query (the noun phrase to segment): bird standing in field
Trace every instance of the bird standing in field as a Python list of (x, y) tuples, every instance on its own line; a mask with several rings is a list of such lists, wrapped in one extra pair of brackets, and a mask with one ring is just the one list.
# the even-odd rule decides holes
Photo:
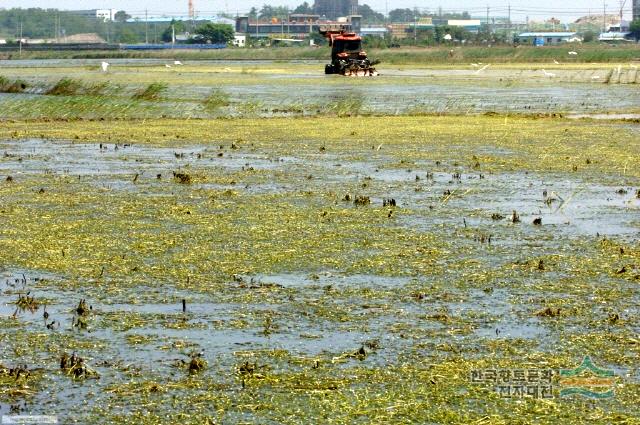
[(110, 65), (108, 62), (103, 61), (101, 64), (101, 68), (103, 72), (107, 72)]
[(556, 74), (548, 72), (544, 69), (542, 69), (542, 71), (546, 77), (550, 77), (551, 78), (556, 76)]
[(478, 74), (483, 71), (487, 69), (490, 65), (488, 64), (484, 66), (476, 71), (475, 73)]

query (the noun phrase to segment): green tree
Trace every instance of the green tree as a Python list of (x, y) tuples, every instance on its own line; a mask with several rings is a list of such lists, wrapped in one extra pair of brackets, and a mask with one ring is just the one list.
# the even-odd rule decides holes
[(162, 41), (167, 42), (172, 42), (173, 32), (175, 29), (175, 34), (183, 33), (187, 30), (186, 25), (183, 21), (177, 21), (173, 18), (169, 25), (163, 32), (161, 36)]
[(114, 20), (117, 22), (125, 22), (132, 17), (128, 14), (125, 11), (121, 10), (114, 15)]
[(631, 35), (635, 38), (636, 42), (640, 40), (640, 19), (636, 19), (630, 23), (630, 29)]
[(369, 6), (366, 4), (362, 4), (364, 5), (359, 6), (358, 11), (361, 16), (363, 21), (369, 23), (379, 23), (384, 22), (385, 16), (381, 13), (376, 12)]
[(367, 36), (363, 37), (363, 45), (367, 48), (385, 49), (388, 47), (387, 43), (387, 39), (382, 37), (368, 35), (370, 36)]
[(583, 40), (586, 44), (595, 40), (596, 36), (595, 32), (591, 30), (586, 30), (582, 35)]
[(407, 8), (403, 9), (394, 9), (389, 12), (389, 19), (391, 22), (398, 23), (414, 22), (415, 19), (421, 16), (416, 10)]
[(259, 18), (268, 19), (275, 16), (275, 14), (274, 16), (275, 11), (273, 6), (267, 5), (266, 4), (260, 9), (259, 14), (258, 13)]
[(19, 37), (20, 27), (22, 23), (22, 36), (28, 38), (44, 38), (55, 37), (58, 17), (60, 24), (60, 32), (69, 35), (81, 33), (98, 33), (106, 39), (106, 27), (103, 21), (92, 17), (82, 16), (72, 12), (63, 11), (59, 11), (55, 9), (42, 9), (38, 8), (22, 9), (17, 8), (15, 9), (0, 9), (0, 34), (15, 38)]
[(276, 7), (264, 4), (259, 13), (259, 17), (263, 19), (279, 18), (282, 19), (287, 18), (289, 14), (289, 11), (287, 7), (281, 6)]
[[(116, 23), (111, 24), (111, 34), (110, 41), (118, 43), (135, 43), (144, 42), (145, 38), (145, 25), (143, 22), (139, 23), (136, 22), (132, 23), (120, 23), (116, 22)], [(100, 29), (101, 33), (104, 30)]]
[(227, 43), (234, 39), (234, 30), (232, 25), (207, 23), (196, 28), (194, 39), (199, 42), (215, 44)]
[(140, 41), (140, 39), (137, 35), (131, 28), (123, 27), (115, 36), (117, 42), (121, 43), (130, 44), (136, 43)]
[(294, 14), (314, 14), (313, 7), (309, 5), (309, 3), (305, 1), (305, 2), (295, 8), (293, 11)]

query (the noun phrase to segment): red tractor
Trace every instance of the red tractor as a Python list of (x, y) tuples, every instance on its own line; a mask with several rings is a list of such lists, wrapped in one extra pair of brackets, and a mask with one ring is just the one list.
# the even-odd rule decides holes
[(379, 75), (374, 67), (379, 62), (374, 62), (370, 61), (366, 53), (362, 48), (362, 38), (355, 33), (347, 32), (344, 30), (321, 29), (320, 34), (327, 38), (332, 49), (331, 56), (331, 64), (325, 65), (325, 74), (338, 74), (348, 76), (374, 76)]

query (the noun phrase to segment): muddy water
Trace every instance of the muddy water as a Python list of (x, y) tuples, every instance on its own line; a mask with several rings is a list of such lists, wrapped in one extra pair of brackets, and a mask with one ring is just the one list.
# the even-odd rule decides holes
[[(467, 65), (456, 65), (449, 69), (404, 69), (392, 66), (382, 67), (380, 76), (372, 79), (323, 75), (323, 61), (274, 62), (266, 61), (196, 61), (181, 69), (164, 69), (166, 60), (112, 60), (113, 73), (108, 75), (109, 82), (127, 87), (112, 99), (102, 99), (107, 106), (113, 104), (113, 110), (101, 112), (121, 116), (149, 117), (156, 116), (203, 117), (223, 115), (240, 116), (248, 115), (269, 116), (309, 115), (330, 112), (333, 104), (347, 100), (358, 103), (359, 112), (394, 114), (419, 113), (452, 113), (459, 114), (493, 112), (523, 113), (610, 114), (636, 114), (640, 109), (640, 87), (637, 83), (637, 76), (626, 65), (620, 75), (608, 68), (580, 69), (552, 69), (555, 77), (546, 77), (541, 69), (517, 69), (489, 68), (481, 72)], [(47, 61), (0, 61), (0, 73), (26, 79), (32, 84), (31, 94), (0, 95), (0, 103), (11, 117), (21, 117), (28, 113), (28, 105), (13, 106), (14, 102), (28, 98), (61, 77), (60, 69), (69, 68), (69, 76), (80, 79), (104, 81), (104, 75), (87, 67), (98, 66), (100, 61), (51, 60)], [(127, 100), (126, 91), (133, 92), (145, 81), (140, 75), (147, 72), (148, 81), (164, 81), (169, 84), (167, 101), (146, 105), (131, 105), (123, 109), (121, 102)], [(215, 87), (230, 95), (231, 105), (215, 111), (204, 111), (201, 102)], [(91, 110), (72, 110), (71, 114), (93, 116)], [(34, 72), (23, 78), (21, 67), (28, 67)], [(56, 108), (52, 107), (42, 114), (56, 113)]]
[(312, 110), (314, 105), (323, 105), (347, 98), (360, 100), (364, 110), (380, 113), (476, 113), (485, 112), (538, 113), (567, 112), (577, 113), (636, 110), (640, 107), (640, 93), (637, 89), (624, 86), (592, 85), (586, 86), (562, 84), (521, 85), (517, 87), (509, 87), (505, 85), (480, 83), (475, 86), (455, 85), (427, 78), (407, 84), (403, 82), (395, 83), (393, 77), (387, 77), (385, 82), (378, 82), (370, 87), (364, 87), (361, 83), (355, 86), (347, 80), (324, 88), (320, 80), (312, 84), (300, 85), (296, 92), (305, 94), (292, 95), (277, 85), (237, 86), (227, 86), (226, 90), (237, 100), (251, 98), (273, 108), (282, 105), (302, 103)]
[[(139, 186), (125, 183), (138, 173), (142, 179), (153, 181), (159, 175), (172, 178), (172, 171), (199, 161), (205, 166), (214, 166), (231, 173), (250, 168), (271, 174), (282, 172), (305, 173), (324, 176), (320, 180), (308, 182), (310, 186), (349, 186), (368, 179), (381, 183), (373, 193), (374, 202), (382, 201), (383, 197), (392, 194), (400, 200), (400, 206), (416, 205), (422, 208), (434, 207), (436, 211), (455, 205), (461, 216), (467, 215), (472, 223), (483, 221), (494, 212), (517, 210), (525, 221), (539, 216), (557, 232), (573, 235), (610, 235), (637, 234), (638, 229), (632, 224), (640, 211), (640, 202), (635, 197), (635, 188), (616, 183), (615, 177), (601, 185), (561, 175), (538, 175), (534, 173), (515, 173), (485, 174), (478, 172), (468, 172), (452, 177), (455, 171), (463, 171), (465, 167), (451, 166), (451, 172), (434, 171), (445, 166), (424, 162), (413, 164), (410, 169), (398, 169), (383, 155), (366, 162), (357, 160), (345, 161), (339, 157), (328, 154), (303, 157), (278, 157), (258, 152), (233, 154), (220, 158), (216, 147), (195, 146), (175, 148), (160, 148), (129, 144), (102, 144), (64, 143), (35, 140), (16, 142), (0, 142), (0, 150), (10, 156), (1, 161), (0, 173), (18, 176), (38, 174), (42, 172), (90, 178), (96, 185), (111, 185), (121, 183), (120, 190), (135, 190)], [(285, 180), (277, 179), (261, 185), (264, 190), (276, 192), (295, 192), (295, 188)], [(446, 215), (443, 223), (438, 220), (422, 223), (427, 227), (455, 223)], [(445, 205), (441, 198), (446, 189), (462, 197), (455, 196)], [(200, 187), (213, 187), (204, 182)]]
[[(57, 370), (58, 354), (53, 350), (26, 350), (19, 356), (0, 346), (1, 362), (22, 362), (44, 370), (47, 390), (37, 394), (24, 410), (33, 413), (67, 415), (80, 398), (92, 404), (115, 402), (107, 388), (133, 379), (178, 380), (185, 371), (175, 366), (194, 350), (203, 352), (214, 373), (231, 370), (237, 365), (234, 353), (244, 350), (284, 349), (301, 356), (335, 356), (374, 341), (385, 350), (363, 363), (372, 367), (393, 361), (415, 342), (390, 330), (402, 324), (412, 332), (437, 333), (447, 328), (434, 312), (457, 322), (458, 334), (430, 337), (430, 345), (453, 341), (471, 346), (479, 339), (526, 339), (548, 348), (560, 343), (558, 335), (530, 312), (526, 301), (542, 295), (534, 288), (511, 285), (507, 276), (499, 289), (469, 290), (440, 282), (429, 275), (415, 278), (352, 274), (333, 269), (316, 275), (294, 270), (288, 273), (235, 276), (228, 292), (214, 293), (178, 289), (168, 282), (155, 282), (107, 295), (89, 284), (71, 292), (59, 289), (68, 277), (9, 267), (0, 268), (0, 318), (19, 322), (19, 330), (44, 334), (53, 340), (70, 338), (83, 345), (82, 354), (102, 379), (76, 383)], [(485, 175), (465, 167), (424, 161), (404, 170), (383, 153), (366, 161), (329, 155), (305, 154), (277, 157), (267, 152), (235, 152), (218, 159), (212, 147), (196, 145), (174, 149), (134, 145), (93, 144), (30, 140), (22, 141), (0, 141), (0, 176), (10, 174), (19, 179), (33, 179), (44, 174), (78, 176), (96, 187), (109, 187), (112, 196), (133, 194), (141, 198), (164, 192), (165, 188), (155, 183), (157, 174), (165, 175), (200, 160), (200, 168), (214, 167), (230, 175), (248, 166), (270, 175), (270, 183), (259, 190), (295, 194), (301, 188), (291, 183), (291, 176), (315, 175), (323, 178), (309, 179), (307, 190), (347, 192), (365, 181), (371, 182), (372, 201), (378, 208), (383, 198), (393, 196), (399, 203), (399, 225), (422, 231), (459, 237), (471, 228), (493, 237), (490, 243), (472, 249), (462, 240), (444, 262), (473, 261), (497, 268), (525, 259), (557, 252), (560, 247), (587, 240), (595, 242), (602, 235), (630, 241), (640, 237), (640, 200), (635, 198), (635, 187), (616, 176), (605, 176), (598, 185), (572, 175), (515, 172)], [(91, 301), (89, 330), (73, 329), (74, 308), (82, 297)], [(29, 293), (45, 301), (49, 319), (45, 322), (43, 305), (32, 311), (18, 311), (14, 304), (19, 294)], [(267, 291), (260, 302), (238, 303), (235, 284)], [(348, 322), (320, 315), (320, 308), (348, 311)], [(466, 280), (465, 270), (452, 270), (448, 278), (452, 282)], [(266, 316), (273, 317), (274, 331), (266, 332), (263, 325)], [(519, 211), (521, 224), (508, 222), (512, 210)], [(252, 192), (255, 188), (238, 185), (233, 190)], [(206, 187), (206, 183), (193, 183), (191, 191)], [(532, 219), (541, 217), (543, 226), (532, 226)], [(133, 174), (142, 175), (136, 185), (130, 181)], [(405, 296), (413, 292), (425, 293), (423, 298)], [(0, 403), (0, 413), (7, 413), (10, 406)], [(510, 151), (490, 151), (495, 154), (511, 155)], [(501, 213), (505, 218), (491, 219), (493, 213)], [(182, 299), (188, 300), (186, 311), (182, 311)], [(372, 300), (365, 290), (377, 293)], [(517, 251), (524, 243), (528, 252)], [(555, 277), (567, 277), (562, 270)], [(57, 321), (51, 330), (45, 325)], [(443, 198), (445, 190), (454, 194)], [(425, 288), (440, 288), (428, 293)]]

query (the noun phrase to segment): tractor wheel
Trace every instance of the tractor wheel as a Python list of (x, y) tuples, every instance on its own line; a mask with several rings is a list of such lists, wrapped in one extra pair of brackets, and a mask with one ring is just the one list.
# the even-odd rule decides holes
[(325, 74), (329, 75), (330, 74), (334, 74), (334, 68), (332, 64), (327, 64), (325, 67)]

